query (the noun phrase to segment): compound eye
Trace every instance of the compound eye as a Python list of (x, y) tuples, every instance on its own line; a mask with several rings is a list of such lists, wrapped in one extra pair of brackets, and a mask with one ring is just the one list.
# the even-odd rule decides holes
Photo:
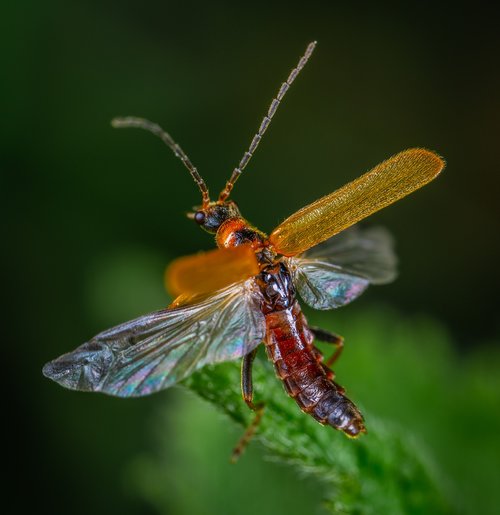
[(206, 216), (204, 212), (202, 211), (197, 211), (194, 216), (194, 217), (195, 222), (201, 225), (205, 222)]

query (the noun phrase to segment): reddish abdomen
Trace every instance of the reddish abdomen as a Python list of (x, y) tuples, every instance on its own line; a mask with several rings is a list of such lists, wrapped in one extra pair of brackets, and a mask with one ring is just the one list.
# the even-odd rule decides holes
[(266, 315), (266, 348), (268, 356), (274, 364), (277, 375), (283, 382), (286, 390), (304, 412), (311, 414), (316, 420), (323, 424), (328, 424), (352, 437), (358, 436), (360, 432), (365, 432), (362, 415), (353, 403), (343, 395), (337, 385), (328, 378), (325, 370), (321, 363), (322, 355), (313, 348), (313, 336), (296, 300), (291, 308), (271, 312)]

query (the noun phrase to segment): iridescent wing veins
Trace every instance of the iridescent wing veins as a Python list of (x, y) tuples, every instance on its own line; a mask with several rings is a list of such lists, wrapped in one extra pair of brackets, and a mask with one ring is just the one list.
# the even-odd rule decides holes
[(396, 276), (397, 259), (393, 250), (393, 242), (389, 233), (382, 228), (378, 227), (363, 230), (355, 226), (331, 238), (323, 243), (296, 257), (285, 259), (292, 272), (295, 284), (301, 297), (308, 304), (316, 309), (328, 309), (337, 308), (349, 303), (363, 293), (370, 284), (382, 284), (392, 281)]
[(168, 387), (181, 380), (206, 364), (216, 363), (236, 359), (249, 353), (263, 340), (265, 333), (265, 320), (259, 308), (260, 293), (253, 280), (249, 279), (232, 285), (196, 303), (176, 308), (161, 310), (120, 325), (99, 334), (73, 351), (45, 365), (44, 374), (67, 388), (86, 391), (97, 391), (121, 397), (146, 395)]

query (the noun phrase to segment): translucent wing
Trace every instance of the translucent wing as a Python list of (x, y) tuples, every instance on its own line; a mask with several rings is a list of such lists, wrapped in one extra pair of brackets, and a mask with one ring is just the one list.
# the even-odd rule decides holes
[(271, 233), (269, 240), (277, 252), (286, 256), (294, 256), (324, 241), (379, 210), (402, 198), (431, 181), (440, 173), (444, 166), (443, 160), (433, 152), (418, 148), (404, 151), (388, 159), (354, 181), (294, 213), (282, 223)]
[(363, 293), (369, 284), (369, 280), (360, 276), (357, 276), (344, 272), (338, 267), (329, 263), (311, 259), (289, 258), (288, 263), (292, 273), (294, 283), (302, 299), (313, 308), (323, 310), (337, 308), (349, 303)]
[(354, 226), (305, 252), (299, 257), (321, 261), (334, 265), (343, 271), (367, 278), (371, 284), (385, 284), (395, 280), (397, 273), (397, 259), (394, 249), (394, 243), (391, 234), (382, 227), (361, 228)]
[(300, 256), (286, 259), (288, 265), (292, 272), (294, 281), (299, 293), (305, 302), (316, 309), (330, 309), (342, 306), (350, 302), (363, 293), (370, 283), (379, 284), (389, 282), (396, 277), (396, 257), (394, 253), (392, 239), (388, 232), (381, 228), (372, 228), (364, 230), (357, 227), (353, 227), (317, 246)]
[(72, 352), (68, 353), (45, 365), (43, 374), (70, 389), (101, 392), (122, 397), (146, 395), (171, 386), (206, 364), (232, 360), (247, 354), (261, 342), (265, 334), (265, 320), (259, 308), (260, 294), (251, 279), (233, 285), (193, 304), (176, 308), (161, 310), (115, 327), (99, 334)]

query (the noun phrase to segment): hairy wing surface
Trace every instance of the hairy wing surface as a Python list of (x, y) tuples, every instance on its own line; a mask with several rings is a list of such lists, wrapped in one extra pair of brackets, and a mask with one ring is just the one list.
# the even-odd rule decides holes
[(248, 245), (241, 245), (236, 247), (217, 249), (188, 256), (184, 256), (175, 260), (167, 267), (165, 275), (165, 282), (167, 289), (173, 296), (184, 295), (194, 295), (217, 291), (233, 283), (240, 282), (258, 274), (259, 268), (254, 250)]
[(434, 153), (424, 149), (417, 148), (403, 151), (381, 163), (357, 179), (294, 213), (283, 222), (271, 233), (269, 240), (277, 252), (289, 257), (297, 255), (337, 234), (379, 210), (406, 196), (436, 178), (444, 167), (444, 161)]

